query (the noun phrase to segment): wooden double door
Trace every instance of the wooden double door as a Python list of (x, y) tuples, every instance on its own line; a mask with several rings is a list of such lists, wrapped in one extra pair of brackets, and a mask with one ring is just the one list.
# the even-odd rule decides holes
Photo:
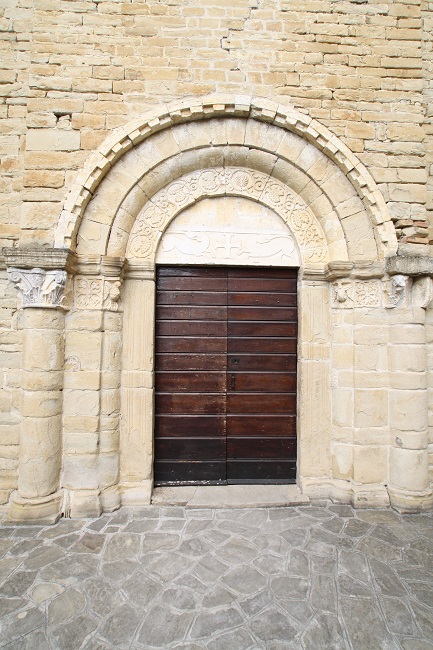
[(230, 267), (166, 266), (157, 268), (156, 334), (155, 485), (180, 484), (284, 483), (296, 482), (296, 395), (297, 317), (296, 269), (283, 269), (248, 267)]

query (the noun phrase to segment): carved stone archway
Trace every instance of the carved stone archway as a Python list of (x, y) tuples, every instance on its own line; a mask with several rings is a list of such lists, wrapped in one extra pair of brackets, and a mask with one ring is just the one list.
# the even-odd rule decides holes
[[(387, 504), (391, 493), (396, 505), (427, 504), (432, 499), (428, 481), (427, 448), (420, 432), (416, 449), (412, 438), (393, 450), (393, 466), (422, 467), (422, 476), (400, 485), (398, 471), (391, 472), (394, 491), (388, 490), (387, 443), (371, 443), (366, 452), (358, 432), (383, 426), (375, 414), (361, 418), (352, 410), (367, 404), (370, 386), (357, 388), (357, 363), (353, 351), (354, 332), (358, 324), (373, 331), (387, 318), (386, 310), (404, 304), (413, 289), (403, 280), (403, 289), (386, 275), (385, 260), (397, 251), (396, 235), (383, 198), (368, 171), (340, 140), (317, 122), (291, 108), (260, 99), (215, 97), (176, 103), (119, 129), (100, 147), (74, 185), (65, 204), (56, 234), (56, 250), (63, 251), (64, 265), (55, 267), (54, 256), (46, 269), (67, 268), (74, 279), (65, 326), (66, 334), (63, 393), (56, 383), (56, 398), (63, 416), (53, 412), (49, 433), (51, 454), (57, 455), (63, 439), (62, 466), (58, 460), (49, 466), (50, 479), (33, 487), (29, 459), (37, 466), (38, 440), (27, 441), (24, 424), (20, 460), (23, 480), (10, 510), (16, 519), (55, 519), (62, 511), (72, 516), (94, 516), (125, 503), (149, 503), (152, 489), (153, 435), (153, 356), (155, 255), (160, 237), (181, 212), (204, 199), (238, 197), (255, 201), (280, 216), (295, 240), (300, 257), (299, 373), (300, 377), (298, 484), (310, 494), (366, 505)], [(54, 319), (44, 336), (53, 343), (62, 328), (62, 319)], [(36, 313), (29, 321), (27, 336), (30, 342), (41, 321)], [(368, 473), (369, 452), (378, 458), (376, 473)], [(426, 401), (426, 392), (408, 393), (406, 400)], [(336, 398), (340, 394), (351, 407), (344, 412)], [(41, 256), (34, 255), (25, 264), (38, 267)], [(11, 254), (9, 265), (20, 268), (19, 259)], [(48, 435), (46, 427), (40, 429), (41, 440)], [(420, 420), (417, 426), (421, 433), (426, 424)], [(35, 312), (47, 306), (37, 302)]]

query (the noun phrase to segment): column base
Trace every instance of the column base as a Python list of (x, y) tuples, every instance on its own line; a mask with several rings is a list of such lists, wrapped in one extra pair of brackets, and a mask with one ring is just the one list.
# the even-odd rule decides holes
[(126, 483), (121, 486), (121, 501), (122, 505), (133, 506), (146, 506), (151, 504), (151, 500), (153, 487), (153, 479), (149, 479), (138, 483)]
[(42, 497), (29, 499), (18, 496), (18, 492), (13, 493), (10, 504), (8, 516), (8, 521), (15, 524), (27, 524), (51, 525), (56, 523), (62, 515), (63, 495), (63, 491), (61, 490), (45, 497)]
[(433, 509), (433, 494), (431, 489), (419, 492), (402, 490), (391, 485), (388, 488), (391, 507), (398, 512), (403, 514), (408, 513), (419, 513)]
[(338, 479), (301, 479), (302, 492), (313, 501), (317, 502), (330, 500), (335, 503), (345, 504), (349, 504), (358, 509), (366, 508), (386, 508), (390, 506), (388, 492), (385, 486), (381, 484), (356, 484), (349, 481)]

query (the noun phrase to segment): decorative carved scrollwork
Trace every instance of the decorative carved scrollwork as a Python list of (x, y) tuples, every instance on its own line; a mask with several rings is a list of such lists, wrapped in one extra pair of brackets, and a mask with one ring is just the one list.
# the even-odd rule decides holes
[(21, 299), (23, 308), (33, 307), (46, 308), (65, 308), (65, 290), (67, 278), (67, 271), (59, 270), (46, 270), (38, 268), (29, 269), (9, 268), (8, 273), (9, 278), (17, 290)]
[(223, 196), (239, 196), (259, 201), (280, 215), (294, 234), (305, 259), (313, 263), (327, 262), (327, 245), (323, 234), (312, 212), (300, 198), (277, 179), (257, 171), (235, 168), (207, 169), (189, 174), (175, 181), (159, 192), (144, 206), (132, 230), (128, 250), (128, 256), (141, 259), (148, 258), (155, 254), (158, 236), (175, 216), (185, 208), (203, 198)]

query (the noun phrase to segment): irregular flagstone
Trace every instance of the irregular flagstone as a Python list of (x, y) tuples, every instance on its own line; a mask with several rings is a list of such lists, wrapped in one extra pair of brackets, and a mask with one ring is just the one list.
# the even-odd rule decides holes
[(217, 585), (216, 587), (212, 587), (210, 591), (203, 597), (202, 604), (202, 608), (209, 608), (220, 607), (224, 605), (228, 605), (237, 599), (237, 597), (234, 593), (229, 591), (221, 586)]
[(338, 620), (337, 616), (323, 614), (314, 619), (308, 626), (306, 632), (301, 636), (305, 650), (331, 650), (347, 650), (347, 645), (343, 630)]
[(402, 596), (406, 595), (405, 588), (392, 567), (387, 564), (372, 559), (370, 562), (371, 571), (375, 582), (382, 594), (390, 596)]
[(366, 556), (357, 552), (351, 552), (343, 549), (338, 552), (338, 570), (357, 580), (368, 584), (371, 580), (370, 570), (368, 564)]
[(17, 571), (2, 584), (0, 588), (0, 593), (2, 596), (11, 597), (22, 596), (31, 586), (35, 580), (37, 573), (36, 571)]
[(401, 549), (387, 544), (379, 540), (365, 536), (356, 546), (357, 550), (383, 562), (392, 562), (401, 559)]
[(193, 574), (205, 583), (213, 583), (230, 569), (230, 565), (211, 554), (208, 554), (199, 561), (193, 568)]
[(318, 650), (322, 648), (356, 650), (427, 650), (433, 642), (433, 548), (431, 543), (433, 515), (407, 516), (385, 511), (369, 511), (368, 517), (348, 506), (209, 510), (177, 507), (125, 509), (94, 521), (61, 521), (56, 527), (0, 527), (0, 540), (7, 540), (0, 563), (5, 576), (0, 588), (0, 645), (15, 650), (47, 650), (120, 650), (185, 649)]
[(86, 578), (97, 573), (98, 567), (98, 559), (90, 555), (79, 555), (71, 554), (43, 568), (39, 576), (44, 580), (70, 584), (71, 582)]
[(215, 552), (216, 555), (224, 561), (233, 564), (238, 564), (247, 562), (257, 556), (258, 552), (255, 547), (244, 539), (231, 539), (226, 543), (219, 547)]
[(101, 572), (104, 577), (115, 582), (120, 582), (133, 573), (137, 569), (138, 563), (130, 560), (121, 560), (117, 562), (109, 562), (103, 564), (102, 567)]
[(36, 604), (40, 604), (45, 602), (54, 598), (60, 594), (64, 591), (64, 587), (62, 585), (55, 583), (38, 583), (30, 592), (30, 597)]
[(31, 607), (23, 610), (6, 615), (0, 621), (0, 638), (5, 645), (8, 642), (19, 638), (38, 628), (43, 626), (45, 622), (45, 617), (43, 612), (37, 607)]
[(244, 594), (252, 594), (264, 588), (267, 583), (267, 578), (250, 566), (246, 565), (234, 569), (227, 574), (226, 576), (222, 578), (222, 582), (230, 588), (239, 593)]
[(247, 650), (251, 648), (257, 648), (257, 646), (249, 633), (242, 629), (235, 629), (226, 634), (223, 634), (214, 640), (209, 642), (206, 647), (210, 650)]
[(104, 551), (103, 558), (105, 562), (117, 561), (120, 557), (123, 560), (134, 558), (139, 553), (141, 544), (140, 535), (129, 533), (119, 533), (114, 535), (108, 540)]
[(192, 589), (175, 585), (166, 590), (160, 594), (160, 599), (164, 604), (166, 606), (179, 610), (195, 610), (198, 606), (198, 599)]
[(277, 597), (284, 600), (289, 599), (306, 599), (310, 588), (310, 582), (308, 578), (288, 577), (278, 577), (271, 580), (271, 588)]
[(49, 626), (54, 626), (68, 620), (79, 613), (84, 609), (86, 602), (84, 595), (75, 589), (68, 589), (56, 597), (49, 603), (47, 611), (47, 621)]
[(250, 621), (249, 626), (253, 634), (259, 638), (262, 642), (271, 643), (274, 641), (281, 641), (283, 642), (294, 641), (298, 632), (287, 616), (283, 614), (275, 608), (269, 608), (255, 617)]
[(275, 600), (272, 593), (268, 589), (254, 595), (239, 602), (239, 606), (245, 615), (250, 618), (254, 616), (264, 609), (269, 607), (273, 605)]
[(53, 640), (56, 650), (75, 650), (81, 647), (84, 641), (91, 633), (95, 631), (98, 626), (98, 622), (94, 618), (87, 615), (80, 615), (70, 622), (59, 626), (49, 631), (49, 638)]
[[(4, 598), (0, 597), (0, 616), (6, 617), (6, 615), (19, 609), (23, 609), (23, 607), (27, 606), (27, 601), (22, 598)], [(1, 620), (0, 622), (0, 630), (1, 628)]]
[(118, 588), (114, 588), (111, 582), (99, 577), (94, 577), (85, 581), (83, 585), (83, 591), (87, 596), (90, 607), (95, 613), (102, 617), (109, 615), (119, 604), (122, 598)]
[(106, 539), (104, 535), (99, 534), (95, 533), (86, 533), (69, 549), (73, 552), (78, 553), (90, 553), (99, 554), (103, 547)]
[(304, 576), (308, 577), (310, 574), (309, 558), (308, 554), (303, 551), (297, 550), (292, 550), (287, 564), (287, 572), (292, 575), (300, 576)]
[(220, 633), (239, 626), (244, 622), (239, 612), (231, 607), (226, 607), (222, 609), (199, 613), (194, 622), (190, 631), (190, 636), (192, 639), (207, 638), (211, 637), (216, 633)]
[(383, 648), (387, 650), (391, 650), (395, 646), (393, 638), (388, 631), (377, 604), (376, 600), (364, 598), (355, 598), (341, 597), (340, 604), (343, 619), (350, 641), (354, 650), (365, 650), (368, 648)]
[(16, 640), (9, 644), (2, 646), (8, 650), (51, 650), (51, 647), (49, 643), (46, 635), (44, 631), (39, 629), (27, 635)]
[(322, 574), (314, 575), (313, 573), (311, 584), (309, 601), (314, 609), (324, 612), (337, 613), (337, 595), (334, 578), (333, 576)]
[(15, 556), (27, 555), (36, 548), (38, 548), (42, 545), (40, 539), (31, 539), (27, 540), (22, 540), (18, 542), (14, 543), (14, 545), (10, 548), (9, 553), (10, 555)]
[(138, 627), (141, 622), (142, 618), (136, 609), (124, 603), (111, 613), (103, 625), (99, 628), (98, 633), (101, 637), (107, 640), (117, 648), (129, 647)]
[[(144, 607), (148, 605), (163, 589), (161, 583), (156, 580), (151, 578), (141, 571), (137, 571), (124, 582), (120, 586), (121, 591), (128, 599), (131, 603), (137, 606)], [(113, 601), (116, 602), (116, 596), (114, 596)], [(118, 596), (117, 598), (117, 605), (118, 603)], [(106, 584), (109, 585), (108, 581)]]
[(414, 625), (414, 621), (411, 613), (407, 605), (403, 599), (399, 598), (383, 597), (381, 600), (382, 605), (385, 615), (387, 624), (392, 633), (398, 634), (411, 635), (416, 634), (416, 629)]
[(151, 608), (144, 620), (139, 631), (137, 639), (139, 643), (146, 648), (151, 647), (162, 648), (166, 648), (168, 644), (183, 640), (187, 630), (193, 619), (194, 615), (190, 612), (177, 614), (164, 607), (158, 605)]
[(360, 597), (374, 597), (374, 593), (373, 589), (368, 587), (362, 583), (349, 576), (345, 574), (340, 574), (338, 577), (338, 589), (341, 595), (353, 596)]
[(42, 546), (39, 548), (34, 550), (24, 562), (26, 569), (31, 570), (37, 570), (49, 564), (51, 564), (64, 557), (65, 557), (65, 552), (60, 548), (49, 546)]
[(154, 533), (148, 533), (150, 534), (145, 534), (143, 542), (143, 552), (153, 551), (170, 550), (174, 549), (179, 545), (180, 541), (180, 536), (176, 534)]
[(20, 558), (10, 557), (6, 557), (0, 560), (0, 584), (23, 562)]

